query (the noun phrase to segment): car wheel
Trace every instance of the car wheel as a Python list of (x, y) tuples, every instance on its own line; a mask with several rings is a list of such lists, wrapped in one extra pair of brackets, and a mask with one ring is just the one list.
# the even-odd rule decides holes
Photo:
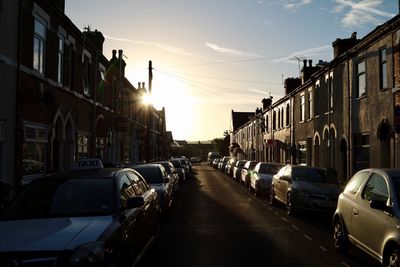
[(286, 207), (286, 211), (287, 215), (294, 215), (295, 213), (295, 204), (293, 199), (291, 193), (289, 193), (287, 194)]
[(399, 267), (400, 265), (400, 252), (398, 248), (396, 247), (394, 247), (385, 253), (383, 261), (385, 267)]
[(275, 205), (276, 203), (274, 192), (274, 190), (271, 186), (271, 191), (269, 197), (269, 201), (270, 205)]
[(334, 246), (337, 250), (341, 252), (345, 252), (348, 249), (349, 243), (347, 239), (344, 226), (341, 219), (340, 218), (336, 218), (334, 224)]
[(260, 197), (260, 194), (259, 189), (257, 185), (255, 185), (255, 187), (254, 192), (256, 197)]

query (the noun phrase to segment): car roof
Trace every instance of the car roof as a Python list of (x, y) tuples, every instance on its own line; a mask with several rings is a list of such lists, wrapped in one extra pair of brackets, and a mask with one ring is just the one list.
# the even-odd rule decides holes
[(157, 168), (158, 168), (162, 165), (159, 163), (147, 163), (143, 164), (133, 165), (132, 168), (134, 169), (138, 168), (142, 169)]
[(49, 179), (55, 178), (60, 179), (70, 179), (85, 178), (89, 179), (102, 178), (110, 178), (115, 177), (116, 174), (121, 171), (124, 171), (133, 170), (129, 168), (101, 168), (103, 169), (85, 170), (75, 170), (63, 172), (58, 172), (49, 174), (40, 178), (35, 179), (35, 180), (39, 180), (44, 178)]

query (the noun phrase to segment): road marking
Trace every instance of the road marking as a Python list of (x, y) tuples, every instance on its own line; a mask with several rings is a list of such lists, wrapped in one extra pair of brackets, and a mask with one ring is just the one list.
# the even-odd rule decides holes
[(274, 214), (277, 216), (279, 216), (279, 213), (275, 211)]
[(281, 220), (285, 221), (283, 222), (288, 222), (288, 221), (285, 217), (281, 217)]
[(350, 267), (350, 265), (346, 264), (348, 263), (342, 262), (341, 263), (342, 265), (348, 267)]
[(304, 234), (304, 237), (311, 241), (312, 241), (312, 238), (306, 234)]
[(320, 245), (320, 249), (324, 251), (325, 252), (327, 252), (327, 249), (325, 247), (321, 246)]
[(265, 207), (268, 206), (264, 203), (261, 204)]

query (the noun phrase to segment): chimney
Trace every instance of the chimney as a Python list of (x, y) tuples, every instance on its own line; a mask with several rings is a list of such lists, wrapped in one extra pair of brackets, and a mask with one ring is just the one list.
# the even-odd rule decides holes
[(115, 60), (116, 58), (116, 51), (114, 48), (112, 51), (112, 60)]
[(312, 60), (311, 59), (307, 61), (309, 62), (309, 67), (312, 67)]
[(301, 71), (301, 81), (303, 85), (315, 72), (316, 72), (320, 69), (323, 67), (319, 65), (313, 66), (312, 64), (312, 60), (308, 60), (308, 67), (307, 64), (307, 60), (304, 60), (304, 65)]
[(125, 76), (125, 70), (126, 64), (123, 58), (123, 50), (119, 49), (121, 50), (118, 50), (118, 54), (119, 66), (120, 75), (123, 76)]
[(87, 30), (83, 32), (84, 37), (92, 42), (96, 48), (99, 52), (99, 53), (103, 54), (103, 44), (105, 39), (101, 32), (97, 30), (93, 31), (92, 32), (88, 26), (86, 29)]
[(284, 83), (285, 93), (287, 95), (289, 94), (302, 84), (300, 78), (287, 78)]
[(346, 52), (350, 49), (356, 45), (360, 42), (360, 39), (357, 39), (357, 32), (353, 32), (350, 38), (344, 39), (337, 38), (332, 44), (334, 52), (334, 58), (336, 58)]
[(263, 109), (264, 110), (268, 109), (271, 105), (272, 103), (272, 95), (271, 97), (262, 99)]

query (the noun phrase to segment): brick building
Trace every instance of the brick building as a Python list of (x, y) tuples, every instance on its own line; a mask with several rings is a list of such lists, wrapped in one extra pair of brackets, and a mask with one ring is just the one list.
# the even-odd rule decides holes
[(142, 82), (136, 89), (125, 77), (125, 62), (123, 58), (123, 50), (113, 50), (109, 61), (103, 53), (104, 36), (98, 31), (87, 28), (82, 33), (64, 13), (65, 0), (21, 0), (2, 2), (0, 10), (0, 29), (3, 36), (9, 36), (0, 45), (0, 75), (4, 88), (1, 92), (0, 125), (0, 179), (14, 187), (44, 174), (71, 168), (77, 159), (87, 157), (99, 157), (106, 164), (114, 165), (123, 162), (140, 162), (150, 159), (162, 158), (166, 152), (166, 147), (163, 143), (165, 131), (165, 110), (159, 110), (145, 104), (142, 99), (147, 90)]
[[(262, 111), (239, 128), (232, 132), (231, 140), (241, 140), (237, 146), (241, 148), (252, 148), (251, 153), (245, 153), (246, 158), (256, 160), (309, 165), (335, 169), (341, 179), (348, 179), (357, 170), (368, 167), (400, 168), (400, 147), (398, 137), (400, 130), (400, 59), (399, 55), (400, 35), (400, 15), (377, 27), (362, 39), (358, 39), (355, 32), (350, 38), (334, 40), (333, 45), (334, 59), (330, 62), (319, 62), (315, 65), (310, 61), (304, 61), (300, 78), (287, 79), (285, 83), (286, 95), (274, 103), (263, 107)], [(240, 139), (241, 135), (248, 138)]]

